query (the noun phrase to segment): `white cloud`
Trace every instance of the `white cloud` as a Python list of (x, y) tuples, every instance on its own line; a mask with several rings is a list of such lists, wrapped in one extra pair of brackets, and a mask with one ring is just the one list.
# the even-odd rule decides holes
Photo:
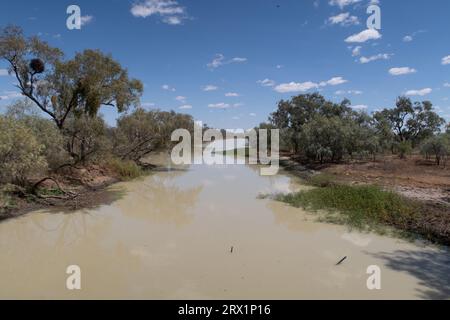
[(367, 29), (357, 34), (352, 35), (345, 39), (345, 42), (350, 43), (363, 43), (370, 40), (376, 40), (382, 38), (382, 35), (375, 29)]
[(450, 63), (450, 55), (448, 56), (447, 56), (443, 58), (442, 59), (442, 65), (449, 65)]
[(9, 74), (8, 75), (8, 70), (6, 69), (0, 69), (0, 76), (8, 76)]
[(164, 23), (171, 25), (181, 25), (186, 18), (187, 20), (187, 16), (185, 8), (179, 5), (177, 1), (173, 0), (146, 0), (144, 1), (138, 2), (132, 5), (131, 12), (133, 16), (138, 17), (144, 18), (155, 15), (159, 16)]
[(194, 108), (192, 106), (192, 105), (183, 105), (178, 108), (181, 110), (186, 110)]
[(206, 92), (214, 91), (218, 90), (218, 87), (213, 85), (207, 85), (203, 87), (202, 90)]
[(341, 77), (334, 77), (327, 81), (323, 82), (320, 83), (320, 86), (324, 86), (329, 85), (334, 86), (346, 83), (349, 81)]
[(276, 82), (273, 80), (272, 80), (265, 78), (267, 79), (262, 80), (258, 80), (257, 83), (264, 87), (271, 87), (275, 86)]
[(224, 102), (220, 103), (214, 104), (209, 104), (208, 106), (209, 108), (218, 109), (227, 109), (231, 107), (231, 105), (226, 103), (222, 103)]
[(275, 91), (282, 93), (303, 92), (305, 92), (312, 89), (316, 89), (319, 88), (319, 84), (309, 81), (307, 82), (299, 83), (293, 82), (281, 84), (275, 87)]
[(405, 42), (409, 42), (413, 41), (413, 37), (409, 35), (408, 35), (404, 37), (403, 40)]
[(227, 64), (238, 63), (243, 63), (248, 61), (248, 59), (247, 58), (239, 57), (235, 57), (230, 60), (226, 61), (225, 58), (226, 57), (222, 54), (216, 54), (216, 55), (213, 60), (209, 63), (208, 62), (207, 67), (211, 69), (215, 69), (219, 67)]
[(4, 94), (2, 95), (0, 95), (0, 100), (7, 100), (21, 98), (22, 96), (22, 94), (18, 92), (14, 91), (6, 91), (2, 93)]
[(180, 102), (185, 103), (187, 98), (183, 96), (178, 96), (174, 99)]
[(176, 90), (176, 89), (166, 84), (162, 86), (162, 89), (165, 90), (175, 92)]
[(410, 96), (424, 96), (429, 94), (433, 91), (432, 90), (431, 88), (423, 88), (425, 89), (415, 90), (410, 90), (405, 93), (405, 95)]
[(338, 24), (342, 26), (346, 26), (357, 25), (360, 23), (358, 17), (350, 15), (350, 14), (351, 13), (347, 12), (345, 13), (341, 13), (335, 16), (333, 16), (329, 17), (328, 22), (329, 24), (333, 25)]
[(81, 26), (84, 26), (92, 22), (94, 18), (94, 17), (90, 15), (84, 15), (86, 16), (81, 16)]
[(208, 68), (217, 68), (223, 65), (224, 56), (221, 54), (217, 54), (213, 60), (209, 63), (207, 64)]
[(321, 87), (330, 86), (334, 86), (346, 83), (349, 81), (341, 77), (334, 77), (329, 80), (317, 83), (310, 81), (299, 83), (293, 82), (281, 84), (275, 87), (274, 90), (280, 93), (305, 92), (313, 89), (318, 89)]
[(228, 97), (239, 97), (239, 94), (238, 93), (230, 92), (228, 93), (226, 93), (225, 96)]
[(406, 75), (409, 74), (416, 73), (417, 71), (416, 69), (408, 67), (400, 67), (398, 68), (391, 68), (389, 71), (390, 74), (394, 76)]
[(347, 94), (352, 95), (359, 95), (363, 94), (363, 92), (358, 90), (349, 90), (347, 91), (343, 90), (339, 90), (334, 93), (337, 95), (343, 95)]
[(450, 83), (444, 83), (444, 87), (450, 88)]
[(362, 46), (361, 48), (361, 46), (357, 46), (353, 48), (352, 51), (352, 56), (354, 56), (355, 57), (360, 55), (361, 53)]
[(254, 117), (256, 116), (256, 113), (250, 113), (249, 116)]
[(352, 105), (351, 108), (358, 111), (363, 111), (368, 109), (368, 106), (366, 105), (362, 105), (362, 104), (360, 105)]
[(231, 63), (240, 63), (245, 62), (249, 59), (240, 57), (236, 57), (230, 60)]
[(392, 54), (380, 54), (376, 55), (368, 57), (361, 57), (359, 60), (361, 64), (366, 64), (374, 61), (381, 60), (389, 60), (392, 56)]
[(341, 9), (348, 5), (355, 4), (361, 1), (362, 0), (330, 0), (329, 3), (330, 5), (335, 6), (339, 6)]

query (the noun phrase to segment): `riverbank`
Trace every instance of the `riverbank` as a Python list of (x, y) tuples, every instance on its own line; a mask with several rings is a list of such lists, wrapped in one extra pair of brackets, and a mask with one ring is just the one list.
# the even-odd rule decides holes
[(6, 185), (1, 187), (0, 192), (0, 221), (20, 216), (36, 210), (45, 209), (54, 209), (72, 211), (85, 208), (92, 209), (99, 205), (109, 203), (112, 201), (110, 192), (106, 192), (107, 187), (119, 182), (134, 179), (147, 174), (157, 167), (149, 164), (143, 168), (131, 162), (115, 159), (111, 159), (99, 164), (93, 164), (82, 166), (68, 166), (57, 171), (46, 177), (42, 177), (34, 178), (30, 183), (30, 187), (26, 188), (16, 185)]
[(385, 157), (379, 161), (324, 165), (306, 166), (300, 164), (292, 158), (286, 157), (281, 162), (282, 166), (288, 171), (300, 177), (315, 188), (314, 189), (291, 194), (274, 196), (277, 200), (288, 203), (296, 207), (300, 207), (314, 211), (327, 211), (324, 220), (341, 224), (345, 224), (361, 229), (382, 232), (384, 226), (396, 228), (397, 234), (408, 237), (420, 237), (429, 241), (445, 245), (450, 245), (450, 173), (449, 168), (434, 166), (418, 157), (413, 157), (403, 160), (392, 157)]

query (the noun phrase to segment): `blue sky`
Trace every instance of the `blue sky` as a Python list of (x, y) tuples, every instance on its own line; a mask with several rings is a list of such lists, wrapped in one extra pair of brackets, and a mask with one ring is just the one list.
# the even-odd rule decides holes
[[(0, 12), (0, 26), (11, 23), (21, 26), (28, 35), (37, 34), (50, 43), (63, 49), (68, 57), (86, 48), (97, 48), (111, 54), (129, 70), (130, 75), (143, 81), (146, 89), (142, 101), (144, 108), (157, 108), (188, 113), (214, 127), (227, 128), (249, 128), (265, 120), (276, 107), (277, 101), (302, 93), (318, 91), (336, 102), (348, 97), (356, 109), (371, 111), (393, 106), (397, 95), (408, 94), (414, 100), (431, 100), (443, 117), (450, 121), (450, 0), (412, 1), (376, 1), (381, 9), (382, 26), (380, 31), (367, 31), (366, 21), (369, 16), (366, 10), (372, 0), (140, 0), (10, 1), (4, 0)], [(12, 102), (16, 95), (12, 77), (5, 74), (6, 63), (0, 62), (0, 108)], [(81, 30), (68, 30), (66, 26), (66, 8), (72, 4), (80, 5), (84, 23)], [(117, 115), (111, 108), (102, 108), (107, 123), (114, 124)]]

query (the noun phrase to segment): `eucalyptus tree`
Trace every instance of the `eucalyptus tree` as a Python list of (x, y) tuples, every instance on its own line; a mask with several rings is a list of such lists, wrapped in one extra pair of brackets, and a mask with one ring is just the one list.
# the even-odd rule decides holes
[(75, 54), (74, 59), (66, 60), (62, 51), (51, 46), (37, 37), (25, 37), (21, 28), (14, 26), (8, 26), (0, 30), (0, 59), (6, 60), (9, 65), (9, 72), (17, 79), (17, 87), (22, 95), (28, 98), (43, 112), (51, 118), (60, 130), (64, 129), (65, 122), (71, 114), (76, 116), (86, 114), (92, 117), (96, 115), (101, 106), (110, 106), (116, 108), (118, 112), (123, 112), (131, 106), (139, 104), (139, 99), (144, 88), (140, 81), (129, 78), (127, 70), (111, 57), (98, 50), (88, 50)]

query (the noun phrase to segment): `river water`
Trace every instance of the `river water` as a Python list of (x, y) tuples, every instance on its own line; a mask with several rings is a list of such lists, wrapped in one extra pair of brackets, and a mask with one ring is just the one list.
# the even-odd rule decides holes
[[(346, 227), (316, 222), (314, 215), (275, 201), (258, 199), (258, 194), (295, 191), (305, 188), (298, 179), (282, 172), (274, 177), (260, 176), (258, 167), (242, 165), (199, 165), (158, 172), (138, 180), (117, 184), (109, 188), (110, 201), (96, 208), (67, 212), (40, 211), (0, 223), (0, 298), (125, 299), (394, 299), (450, 298), (450, 259), (447, 251), (387, 237), (348, 231)], [(81, 269), (82, 290), (71, 290), (66, 289), (66, 267), (77, 264)], [(381, 271), (381, 290), (368, 290), (366, 283), (369, 276), (366, 272), (370, 265), (379, 266)], [(344, 255), (348, 258), (340, 265), (335, 265)]]

